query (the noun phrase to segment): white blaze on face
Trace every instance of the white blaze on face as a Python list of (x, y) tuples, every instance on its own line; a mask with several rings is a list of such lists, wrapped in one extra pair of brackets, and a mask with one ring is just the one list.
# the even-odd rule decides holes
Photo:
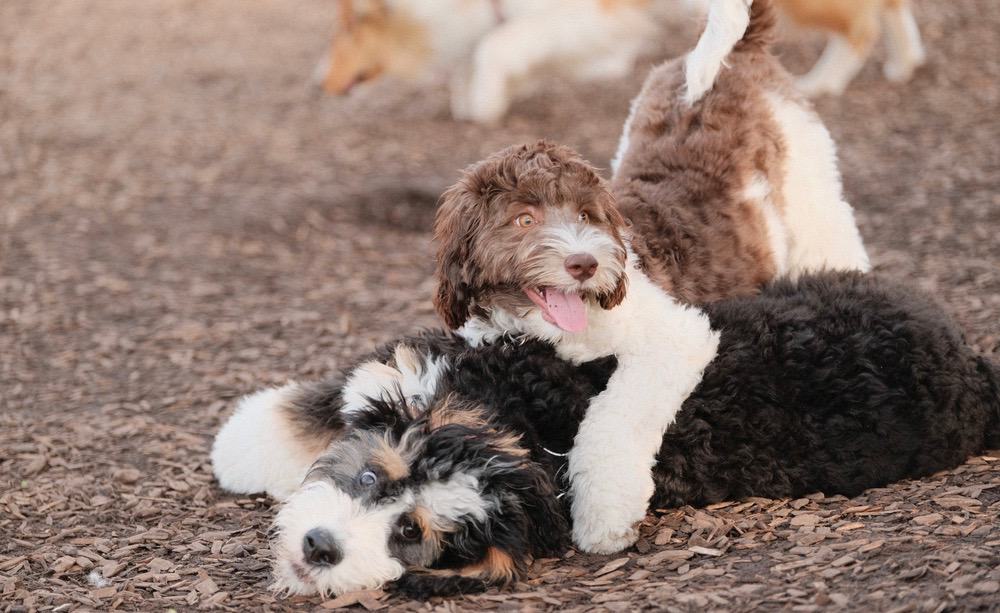
[[(529, 257), (529, 276), (533, 282), (533, 287), (524, 287), (525, 293), (539, 308), (545, 321), (567, 332), (580, 332), (588, 328), (587, 307), (581, 293), (604, 293), (612, 291), (623, 273), (623, 255), (621, 245), (605, 231), (570, 218), (577, 212), (564, 210), (550, 217), (539, 231), (537, 245)], [(582, 281), (574, 278), (566, 269), (567, 258), (575, 255), (590, 255), (598, 264), (593, 276)]]
[[(407, 494), (390, 503), (366, 506), (332, 484), (324, 481), (315, 481), (307, 484), (285, 502), (276, 519), (278, 534), (275, 552), (277, 557), (274, 568), (275, 589), (293, 594), (331, 593), (340, 594), (357, 590), (374, 588), (400, 577), (404, 571), (403, 565), (391, 556), (388, 545), (392, 529), (399, 516), (413, 505), (412, 494)], [(336, 540), (343, 554), (343, 560), (333, 566), (310, 566), (303, 557), (302, 544), (305, 534), (316, 527), (330, 532)]]

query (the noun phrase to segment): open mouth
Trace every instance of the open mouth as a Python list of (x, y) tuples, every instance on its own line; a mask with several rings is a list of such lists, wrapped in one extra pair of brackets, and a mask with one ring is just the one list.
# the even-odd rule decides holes
[(549, 287), (529, 288), (524, 286), (523, 290), (530, 300), (540, 308), (544, 319), (563, 330), (569, 332), (580, 332), (587, 328), (587, 309), (583, 298), (579, 292), (566, 292)]

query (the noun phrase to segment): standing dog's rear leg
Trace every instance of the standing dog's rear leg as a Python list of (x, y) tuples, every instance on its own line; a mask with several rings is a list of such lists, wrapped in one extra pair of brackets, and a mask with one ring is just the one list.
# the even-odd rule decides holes
[(834, 142), (815, 112), (801, 102), (789, 99), (779, 94), (772, 94), (767, 98), (775, 120), (781, 132), (785, 146), (782, 192), (783, 202), (782, 218), (788, 243), (787, 248), (788, 273), (794, 277), (806, 272), (828, 269), (869, 271), (870, 267), (868, 256), (854, 218), (853, 210), (843, 196)]

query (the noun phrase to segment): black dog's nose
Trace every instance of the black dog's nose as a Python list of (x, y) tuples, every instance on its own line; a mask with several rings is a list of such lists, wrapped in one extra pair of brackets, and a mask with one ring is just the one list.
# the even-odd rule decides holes
[(571, 255), (565, 259), (564, 265), (567, 271), (575, 279), (582, 282), (592, 277), (598, 267), (598, 262), (592, 255), (585, 253), (580, 253)]
[(303, 539), (302, 548), (305, 559), (308, 563), (315, 565), (337, 565), (343, 558), (343, 554), (332, 534), (327, 530), (320, 528), (314, 528), (307, 532)]

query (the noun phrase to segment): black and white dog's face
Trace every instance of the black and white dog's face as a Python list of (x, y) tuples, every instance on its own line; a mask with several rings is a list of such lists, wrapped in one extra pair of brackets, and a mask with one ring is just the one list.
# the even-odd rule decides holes
[(401, 588), (416, 594), (451, 593), (511, 581), (531, 557), (550, 554), (563, 548), (568, 530), (553, 483), (540, 466), (530, 460), (518, 437), (489, 423), (485, 410), (445, 395), (416, 417), (403, 400), (374, 400), (343, 437), (337, 439), (313, 465), (302, 487), (285, 502), (275, 521), (276, 587), (290, 593), (340, 593), (379, 586), (396, 579)]

